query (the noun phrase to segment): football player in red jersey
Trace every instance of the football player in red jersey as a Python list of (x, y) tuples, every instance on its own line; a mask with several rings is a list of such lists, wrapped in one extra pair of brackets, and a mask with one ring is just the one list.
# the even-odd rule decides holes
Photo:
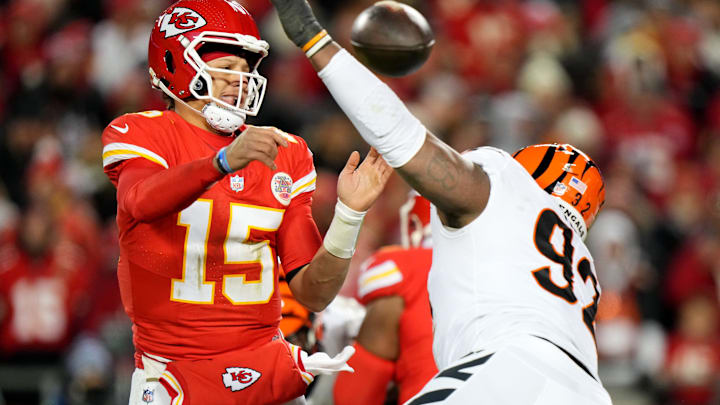
[(430, 247), (430, 202), (415, 193), (400, 210), (402, 237), (402, 246), (390, 246), (382, 248), (362, 264), (357, 295), (360, 302), (366, 306), (366, 315), (356, 339), (355, 354), (348, 363), (354, 369), (354, 373), (342, 372), (338, 374), (334, 389), (335, 405), (381, 405), (386, 403), (386, 390), (391, 381), (395, 383), (398, 391), (397, 403), (403, 403), (414, 396), (438, 371), (432, 355), (432, 323), (427, 288), (427, 279), (432, 259), (432, 251)]
[(321, 373), (342, 369), (353, 350), (347, 350), (334, 359), (315, 355), (309, 357), (296, 347), (286, 344), (278, 328), (281, 312), (277, 284), (281, 271), (298, 301), (313, 311), (320, 311), (335, 297), (345, 278), (364, 214), (377, 198), (392, 171), (373, 149), (361, 164), (358, 152), (353, 152), (338, 179), (338, 200), (333, 221), (323, 241), (310, 214), (316, 176), (311, 153), (303, 139), (274, 128), (245, 125), (245, 117), (257, 114), (263, 99), (266, 80), (256, 69), (269, 50), (249, 13), (234, 0), (179, 0), (164, 11), (156, 20), (149, 41), (150, 82), (164, 93), (170, 103), (168, 110), (127, 114), (113, 120), (103, 132), (103, 167), (117, 189), (120, 254), (118, 274), (123, 304), (133, 322), (136, 368), (132, 383), (130, 403), (215, 404), (274, 404), (293, 400), (300, 402), (313, 371)]

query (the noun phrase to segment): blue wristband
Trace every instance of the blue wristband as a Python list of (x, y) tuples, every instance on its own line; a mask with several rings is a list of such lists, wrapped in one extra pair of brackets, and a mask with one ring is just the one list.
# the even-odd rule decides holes
[(233, 172), (232, 168), (230, 167), (226, 157), (226, 148), (228, 147), (225, 147), (221, 148), (217, 155), (217, 159), (219, 166), (224, 173), (225, 174), (229, 174)]

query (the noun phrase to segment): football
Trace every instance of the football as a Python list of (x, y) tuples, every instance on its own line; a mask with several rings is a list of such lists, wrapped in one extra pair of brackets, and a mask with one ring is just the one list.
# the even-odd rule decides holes
[(396, 77), (407, 75), (419, 69), (428, 58), (435, 42), (433, 31), (425, 17), (417, 10), (408, 5), (390, 0), (378, 1), (360, 13), (354, 21), (351, 31), (351, 43), (359, 60), (374, 71), (384, 75)]

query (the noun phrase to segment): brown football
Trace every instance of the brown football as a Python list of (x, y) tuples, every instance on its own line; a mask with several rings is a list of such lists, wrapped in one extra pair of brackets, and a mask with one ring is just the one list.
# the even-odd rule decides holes
[(351, 32), (351, 43), (359, 60), (367, 66), (378, 73), (389, 76), (401, 76), (409, 74), (419, 69), (428, 58), (435, 42), (433, 32), (428, 22), (420, 12), (408, 5), (390, 0), (385, 0), (377, 2), (360, 13), (354, 21)]

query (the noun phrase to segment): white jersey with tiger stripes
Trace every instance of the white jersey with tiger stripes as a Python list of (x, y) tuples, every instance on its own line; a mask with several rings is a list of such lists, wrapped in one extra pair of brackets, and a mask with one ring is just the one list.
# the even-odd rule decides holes
[(464, 157), (483, 167), (490, 180), (490, 196), (485, 210), (471, 223), (460, 229), (446, 228), (440, 221), (434, 205), (432, 209), (433, 262), (428, 281), (429, 294), (433, 312), (435, 361), (440, 369), (471, 352), (482, 350), (495, 351), (513, 338), (522, 335), (534, 335), (548, 339), (574, 356), (597, 378), (597, 355), (594, 337), (594, 318), (600, 293), (590, 252), (564, 217), (554, 198), (538, 186), (528, 172), (506, 152), (490, 147), (484, 147), (465, 153)]

